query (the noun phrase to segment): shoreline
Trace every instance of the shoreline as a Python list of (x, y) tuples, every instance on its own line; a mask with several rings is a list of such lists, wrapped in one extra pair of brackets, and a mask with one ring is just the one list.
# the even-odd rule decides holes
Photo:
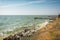
[[(24, 29), (26, 30), (22, 31), (22, 35), (24, 36), (28, 35), (29, 36), (33, 35), (33, 33), (34, 33), (46, 26), (49, 22), (47, 21), (43, 22), (45, 23), (39, 24), (33, 29)], [(18, 33), (18, 32), (13, 35), (13, 36), (20, 33)], [(27, 30), (26, 32), (23, 31)], [(4, 38), (6, 38), (5, 36)], [(9, 34), (9, 36), (10, 36), (10, 35)], [(8, 36), (7, 37), (8, 39)]]

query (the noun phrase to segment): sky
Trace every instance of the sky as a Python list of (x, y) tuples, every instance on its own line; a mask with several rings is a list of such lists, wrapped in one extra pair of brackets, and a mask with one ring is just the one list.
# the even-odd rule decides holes
[(60, 0), (0, 0), (0, 15), (56, 15), (60, 14)]

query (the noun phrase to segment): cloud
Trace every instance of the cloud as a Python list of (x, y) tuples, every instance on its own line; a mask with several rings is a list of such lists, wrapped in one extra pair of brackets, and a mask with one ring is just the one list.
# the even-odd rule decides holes
[[(30, 0), (30, 2), (22, 3), (18, 4), (14, 4), (6, 5), (1, 4), (3, 5), (0, 5), (0, 8), (4, 8), (11, 7), (22, 6), (23, 6), (35, 3), (42, 3), (46, 2), (50, 3), (52, 2), (56, 2), (56, 0), (55, 1), (53, 0)], [(29, 0), (27, 0), (27, 1), (28, 1)], [(49, 2), (49, 1), (50, 1), (51, 2)]]
[(37, 1), (33, 1), (21, 4), (22, 3), (18, 4), (17, 4), (5, 5), (0, 6), (0, 8), (4, 8), (11, 7), (22, 6), (28, 5), (34, 3), (42, 3), (46, 1), (44, 0), (45, 1), (41, 0), (35, 0)]
[(38, 10), (34, 9), (36, 10), (5, 10), (0, 12), (0, 15), (58, 15), (59, 11), (55, 9), (46, 9)]
[(35, 0), (37, 1), (33, 1), (25, 3), (21, 4), (23, 3), (19, 4), (15, 4), (7, 5), (0, 6), (0, 15), (52, 15), (50, 14), (54, 15), (58, 15), (56, 14), (59, 13), (60, 9), (58, 12), (56, 9), (51, 10), (53, 9), (44, 9), (40, 10), (32, 9), (34, 10), (27, 9), (27, 7), (23, 9), (18, 9), (14, 8), (16, 9), (13, 8), (19, 6), (19, 7), (24, 6), (35, 3), (43, 3), (47, 1), (45, 0)]

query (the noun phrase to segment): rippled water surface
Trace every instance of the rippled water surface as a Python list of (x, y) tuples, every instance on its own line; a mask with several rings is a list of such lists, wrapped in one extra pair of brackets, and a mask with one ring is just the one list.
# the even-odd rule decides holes
[(43, 18), (48, 16), (44, 16), (40, 15), (42, 16), (34, 15), (36, 16), (32, 15), (0, 15), (0, 33), (2, 36), (2, 32), (5, 33), (9, 31), (12, 31), (17, 28), (22, 27), (25, 25), (31, 25), (35, 23), (40, 23), (45, 21), (43, 20), (34, 20), (35, 16), (36, 17), (42, 18), (43, 16)]

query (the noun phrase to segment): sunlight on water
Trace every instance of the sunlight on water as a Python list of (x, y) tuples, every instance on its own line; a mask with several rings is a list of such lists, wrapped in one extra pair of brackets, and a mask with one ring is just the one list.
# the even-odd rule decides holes
[(27, 27), (28, 25), (28, 27), (34, 24), (38, 24), (44, 22), (46, 20), (44, 19), (39, 20), (41, 19), (38, 20), (34, 20), (35, 16), (36, 17), (42, 18), (43, 17), (43, 18), (48, 16), (37, 16), (38, 15), (33, 16), (31, 15), (29, 16), (25, 15), (27, 16), (17, 15), (19, 16), (15, 15), (13, 15), (7, 16), (9, 15), (5, 16), (1, 15), (3, 16), (0, 16), (0, 36), (8, 34), (11, 32), (13, 32), (15, 29), (26, 26)]

